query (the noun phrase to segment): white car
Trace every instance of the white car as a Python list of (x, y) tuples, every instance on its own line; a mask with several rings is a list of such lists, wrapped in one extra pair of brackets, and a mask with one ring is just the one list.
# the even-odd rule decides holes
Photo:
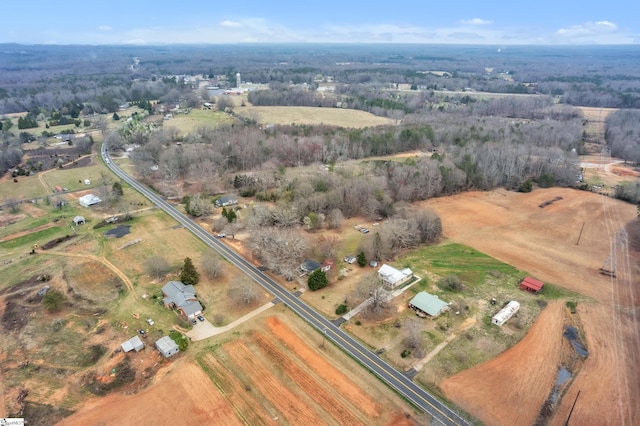
[(149, 325), (152, 326), (155, 324), (154, 322), (151, 318), (147, 318), (146, 320)]

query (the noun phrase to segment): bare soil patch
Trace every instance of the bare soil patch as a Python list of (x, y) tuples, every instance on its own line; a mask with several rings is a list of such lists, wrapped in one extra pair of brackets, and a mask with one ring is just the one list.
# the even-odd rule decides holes
[[(637, 327), (640, 301), (637, 263), (640, 255), (636, 252), (626, 250), (626, 246), (616, 247), (616, 235), (630, 222), (636, 220), (636, 207), (598, 194), (568, 189), (537, 189), (528, 195), (500, 190), (489, 192), (475, 192), (426, 201), (424, 205), (432, 208), (441, 215), (445, 235), (527, 272), (548, 283), (553, 283), (593, 299), (595, 303), (581, 302), (578, 307), (589, 353), (583, 367), (567, 391), (553, 420), (554, 424), (564, 422), (578, 390), (582, 391), (578, 405), (585, 408), (576, 424), (631, 424), (640, 413), (640, 388), (637, 369), (640, 351), (640, 333)], [(498, 398), (461, 392), (469, 398), (460, 402), (462, 406), (482, 418), (499, 425), (514, 415), (513, 407), (518, 406), (518, 410), (529, 410), (522, 405), (506, 404), (510, 409), (508, 415), (494, 407)], [(545, 373), (545, 369), (536, 370), (516, 357), (499, 358), (503, 370), (522, 369), (533, 378)], [(617, 278), (601, 276), (598, 270), (611, 253), (613, 247), (618, 260)], [(513, 379), (495, 374), (482, 382), (485, 389), (500, 389)], [(526, 384), (522, 381), (522, 391), (535, 396), (542, 392), (536, 383)], [(537, 207), (540, 203), (560, 195), (563, 200), (541, 209)], [(445, 380), (442, 386), (451, 394), (452, 390)], [(539, 328), (536, 323), (529, 334), (533, 336)], [(578, 239), (583, 223), (584, 229), (578, 245)]]
[[(610, 244), (616, 232), (638, 215), (635, 206), (597, 194), (570, 189), (551, 188), (536, 190), (527, 194), (498, 190), (490, 192), (472, 192), (449, 197), (432, 199), (422, 204), (437, 211), (442, 218), (444, 235), (455, 241), (471, 246), (499, 260), (523, 270), (546, 282), (550, 282), (592, 298), (607, 302), (611, 300), (611, 287), (608, 278), (598, 274), (599, 269), (609, 255)], [(558, 196), (564, 199), (540, 210), (539, 205)], [(583, 222), (584, 228), (579, 245), (576, 245)]]
[(153, 384), (134, 395), (113, 394), (84, 403), (84, 407), (60, 423), (64, 425), (107, 424), (174, 424), (177, 419), (186, 424), (282, 424), (337, 424), (411, 425), (417, 423), (426, 424), (426, 419), (420, 414), (415, 413), (380, 383), (371, 379), (364, 370), (354, 369), (353, 362), (329, 344), (324, 349), (308, 338), (319, 337), (305, 326), (302, 332), (295, 324), (300, 321), (287, 312), (250, 325), (245, 325), (219, 345), (209, 346), (199, 359), (200, 368), (187, 358), (181, 358), (157, 375)]
[(118, 394), (110, 395), (102, 399), (96, 399), (81, 410), (61, 422), (60, 425), (119, 424), (154, 425), (168, 425), (175, 424), (177, 420), (190, 424), (242, 424), (235, 416), (231, 407), (202, 370), (191, 362), (182, 362), (172, 368), (163, 378), (135, 396)]
[(548, 305), (523, 340), (497, 357), (451, 377), (442, 382), (441, 388), (447, 397), (487, 424), (503, 424), (506, 418), (513, 424), (532, 424), (535, 419), (553, 384), (560, 359), (560, 350), (562, 343), (563, 308), (562, 303), (553, 302)]

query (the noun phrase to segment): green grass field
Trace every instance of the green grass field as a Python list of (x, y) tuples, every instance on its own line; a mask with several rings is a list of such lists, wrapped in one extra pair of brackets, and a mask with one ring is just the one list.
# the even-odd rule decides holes
[(192, 112), (188, 114), (180, 114), (175, 116), (164, 122), (164, 127), (174, 127), (179, 130), (180, 134), (185, 135), (191, 133), (198, 127), (215, 127), (220, 124), (228, 124), (232, 123), (234, 118), (222, 112), (210, 110), (192, 110)]
[(498, 271), (504, 275), (515, 277), (525, 275), (525, 273), (469, 247), (455, 243), (446, 243), (437, 245), (420, 248), (399, 259), (398, 264), (408, 266), (419, 274), (421, 270), (429, 271), (441, 276), (456, 275), (464, 281), (470, 284), (479, 284), (483, 282), (490, 271)]
[(376, 116), (370, 113), (358, 110), (337, 108), (307, 107), (298, 107), (276, 106), (262, 107), (248, 106), (246, 107), (236, 108), (235, 111), (239, 116), (244, 117), (252, 118), (259, 122), (264, 124), (289, 125), (293, 123), (298, 124), (317, 125), (321, 124), (351, 128), (358, 128), (371, 127), (381, 125), (393, 124), (395, 121), (388, 118)]

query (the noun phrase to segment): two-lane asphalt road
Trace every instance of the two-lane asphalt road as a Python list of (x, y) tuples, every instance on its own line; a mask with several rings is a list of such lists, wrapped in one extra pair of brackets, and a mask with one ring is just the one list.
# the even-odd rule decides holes
[(450, 409), (436, 398), (413, 382), (408, 378), (314, 310), (293, 294), (285, 290), (269, 277), (264, 274), (242, 257), (219, 241), (212, 235), (176, 209), (157, 194), (131, 177), (112, 161), (109, 155), (107, 146), (103, 144), (101, 148), (102, 157), (108, 167), (118, 176), (172, 217), (191, 232), (283, 302), (301, 317), (322, 333), (330, 340), (376, 375), (409, 401), (446, 425), (470, 425), (469, 422)]

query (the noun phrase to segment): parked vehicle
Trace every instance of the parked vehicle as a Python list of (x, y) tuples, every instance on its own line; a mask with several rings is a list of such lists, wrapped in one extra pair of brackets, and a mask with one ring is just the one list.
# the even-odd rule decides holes
[(147, 318), (146, 320), (149, 325), (152, 326), (154, 325), (154, 321), (150, 318)]
[(206, 320), (205, 319), (202, 315), (198, 315), (197, 318), (198, 320), (202, 322)]

